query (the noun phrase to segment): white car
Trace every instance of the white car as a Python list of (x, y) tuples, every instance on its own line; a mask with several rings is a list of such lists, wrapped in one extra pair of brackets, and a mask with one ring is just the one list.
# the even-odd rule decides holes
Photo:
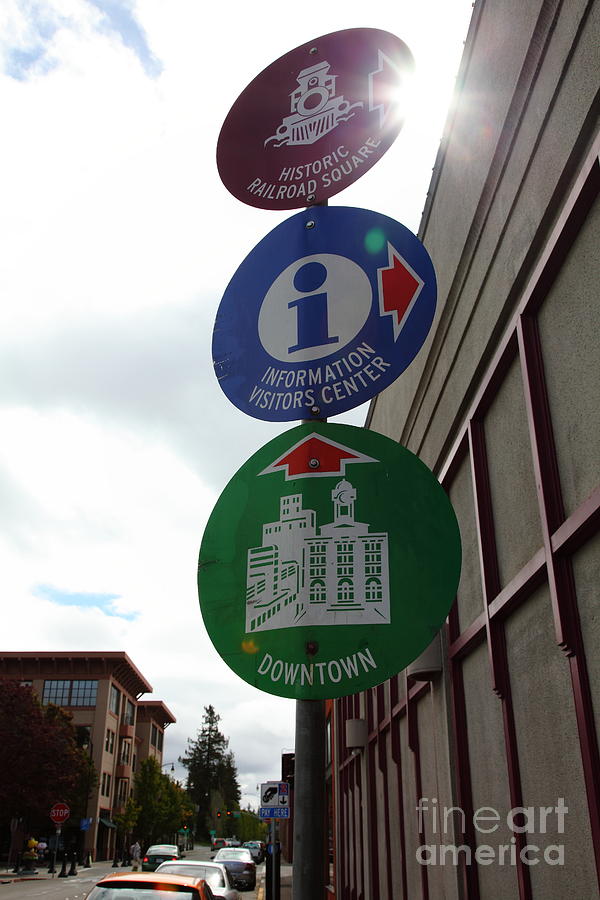
[(163, 874), (184, 875), (195, 877), (204, 878), (210, 886), (216, 900), (240, 900), (240, 894), (232, 884), (229, 874), (224, 865), (216, 862), (202, 861), (173, 860), (161, 864), (156, 871)]

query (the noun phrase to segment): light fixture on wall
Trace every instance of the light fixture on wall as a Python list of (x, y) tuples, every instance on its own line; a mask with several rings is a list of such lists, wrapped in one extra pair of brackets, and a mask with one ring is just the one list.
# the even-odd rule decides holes
[(367, 743), (367, 723), (365, 719), (358, 718), (347, 720), (345, 724), (346, 728), (346, 748), (355, 755), (365, 748)]
[(443, 670), (442, 652), (441, 647), (440, 633), (438, 632), (431, 643), (425, 649), (407, 668), (407, 676), (414, 681), (431, 681), (441, 674)]

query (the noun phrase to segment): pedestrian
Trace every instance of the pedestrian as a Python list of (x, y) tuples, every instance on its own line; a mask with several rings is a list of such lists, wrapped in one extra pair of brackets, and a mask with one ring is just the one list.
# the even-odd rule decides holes
[(140, 867), (141, 855), (141, 848), (137, 838), (134, 843), (130, 847), (130, 855), (132, 863), (132, 871), (138, 871)]

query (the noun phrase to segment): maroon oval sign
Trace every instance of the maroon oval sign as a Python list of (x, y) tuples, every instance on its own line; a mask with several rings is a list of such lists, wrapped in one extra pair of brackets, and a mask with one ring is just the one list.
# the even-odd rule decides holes
[(410, 50), (399, 38), (385, 31), (367, 28), (333, 32), (298, 47), (269, 65), (242, 92), (232, 107), (221, 129), (217, 149), (217, 164), (222, 181), (234, 196), (251, 206), (275, 210), (293, 209), (321, 202), (345, 189), (372, 167), (391, 145), (402, 127), (404, 111), (402, 95), (406, 80), (415, 65)]

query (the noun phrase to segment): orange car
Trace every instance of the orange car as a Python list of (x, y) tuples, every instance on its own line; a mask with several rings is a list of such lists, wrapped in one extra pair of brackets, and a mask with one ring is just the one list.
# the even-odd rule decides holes
[[(148, 873), (131, 872), (124, 874), (111, 874), (99, 880), (95, 887), (87, 895), (85, 900), (216, 900), (208, 883), (203, 878), (181, 875), (160, 874), (156, 872)], [(176, 893), (177, 897), (172, 896)]]

